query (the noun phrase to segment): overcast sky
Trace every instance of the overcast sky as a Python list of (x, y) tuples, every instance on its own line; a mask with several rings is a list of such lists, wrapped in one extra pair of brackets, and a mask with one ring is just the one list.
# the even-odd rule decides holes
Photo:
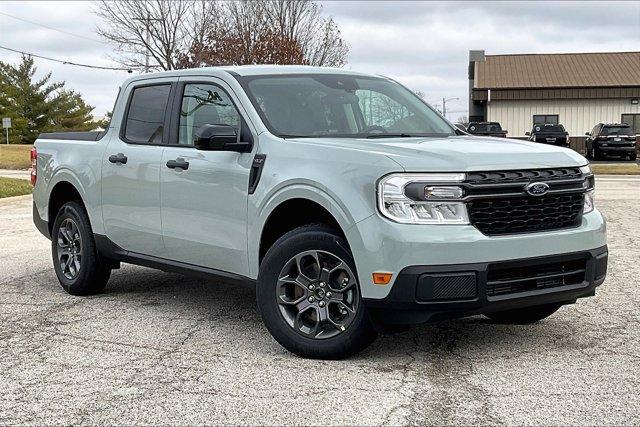
[[(467, 113), (467, 75), (468, 53), (469, 49), (484, 49), (487, 54), (532, 53), (640, 51), (640, 2), (500, 2), (494, 3), (468, 2), (359, 2), (331, 1), (323, 3), (325, 13), (334, 17), (351, 49), (347, 69), (391, 76), (413, 89), (423, 91), (431, 104), (441, 104), (442, 97), (460, 99), (447, 102), (448, 117), (452, 120)], [(116, 66), (108, 59), (112, 49), (94, 33), (99, 22), (91, 12), (92, 5), (88, 2), (50, 2), (0, 2), (0, 12), (75, 34), (79, 37), (28, 23), (0, 14), (0, 45), (24, 51), (65, 60), (107, 66)], [(68, 87), (78, 90), (95, 109), (94, 114), (100, 116), (111, 109), (119, 85), (127, 76), (126, 72), (85, 69), (36, 59), (40, 74), (52, 70), (54, 79), (66, 81)], [(0, 60), (17, 63), (20, 55), (0, 49)]]

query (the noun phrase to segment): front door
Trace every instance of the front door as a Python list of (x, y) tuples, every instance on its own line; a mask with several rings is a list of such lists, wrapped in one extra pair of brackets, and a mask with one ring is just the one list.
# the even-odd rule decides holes
[(160, 173), (163, 147), (162, 143), (166, 136), (164, 132), (171, 87), (169, 82), (130, 88), (123, 94), (128, 100), (120, 126), (122, 131), (110, 140), (102, 160), (102, 205), (105, 231), (108, 238), (125, 250), (148, 255), (161, 256), (165, 253), (162, 238), (160, 207)]
[(194, 149), (194, 137), (199, 127), (206, 124), (221, 124), (234, 126), (239, 133), (241, 117), (228, 91), (219, 84), (212, 82), (193, 82), (181, 80), (177, 90), (178, 102), (173, 102), (178, 110), (172, 118), (172, 130), (168, 144), (164, 149), (161, 172), (161, 211), (163, 235), (168, 258), (191, 264), (243, 275), (247, 274), (248, 267), (247, 252), (247, 222), (248, 183), (252, 154), (223, 151), (205, 151)]

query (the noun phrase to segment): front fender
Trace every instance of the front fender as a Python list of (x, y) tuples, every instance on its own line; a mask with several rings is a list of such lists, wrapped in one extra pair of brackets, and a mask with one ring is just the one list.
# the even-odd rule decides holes
[(335, 219), (345, 233), (350, 228), (362, 218), (355, 217), (338, 196), (317, 182), (299, 180), (284, 182), (272, 189), (270, 193), (263, 198), (261, 204), (249, 199), (249, 218), (253, 218), (253, 221), (249, 221), (248, 234), (248, 248), (249, 270), (251, 277), (257, 277), (259, 266), (259, 248), (263, 230), (268, 219), (273, 211), (284, 202), (294, 199), (306, 199), (317, 203), (326, 209)]

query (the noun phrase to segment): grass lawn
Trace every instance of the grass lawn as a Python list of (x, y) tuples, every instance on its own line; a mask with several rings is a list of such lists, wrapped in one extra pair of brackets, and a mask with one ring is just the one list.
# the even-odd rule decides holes
[(7, 145), (5, 144), (0, 144), (0, 169), (28, 169), (30, 166), (30, 150), (33, 145), (11, 144)]
[(0, 177), (0, 198), (24, 195), (31, 193), (32, 188), (29, 181), (22, 179)]
[(623, 174), (636, 175), (640, 175), (640, 165), (634, 162), (628, 162), (630, 163), (610, 164), (591, 164), (592, 171), (596, 174), (606, 174), (619, 175)]

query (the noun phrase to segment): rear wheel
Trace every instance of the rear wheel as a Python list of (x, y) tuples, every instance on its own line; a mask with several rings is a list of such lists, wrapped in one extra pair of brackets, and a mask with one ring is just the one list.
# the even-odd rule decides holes
[(558, 310), (563, 304), (545, 304), (547, 305), (542, 305), (504, 311), (487, 314), (486, 316), (496, 323), (507, 324), (532, 324), (550, 316)]
[(629, 155), (629, 159), (632, 161), (635, 161), (637, 158), (637, 152), (634, 152)]
[(97, 252), (88, 216), (83, 206), (76, 202), (69, 202), (60, 207), (54, 223), (52, 233), (52, 253), (55, 272), (62, 287), (69, 293), (73, 295), (88, 295), (97, 293), (103, 290), (110, 276), (111, 271), (100, 258)]
[(334, 231), (322, 225), (303, 226), (284, 235), (269, 249), (261, 265), (258, 279), (257, 300), (264, 323), (271, 334), (283, 347), (302, 357), (328, 359), (338, 359), (350, 356), (366, 348), (377, 336), (372, 322), (362, 302), (354, 262), (345, 240)]

